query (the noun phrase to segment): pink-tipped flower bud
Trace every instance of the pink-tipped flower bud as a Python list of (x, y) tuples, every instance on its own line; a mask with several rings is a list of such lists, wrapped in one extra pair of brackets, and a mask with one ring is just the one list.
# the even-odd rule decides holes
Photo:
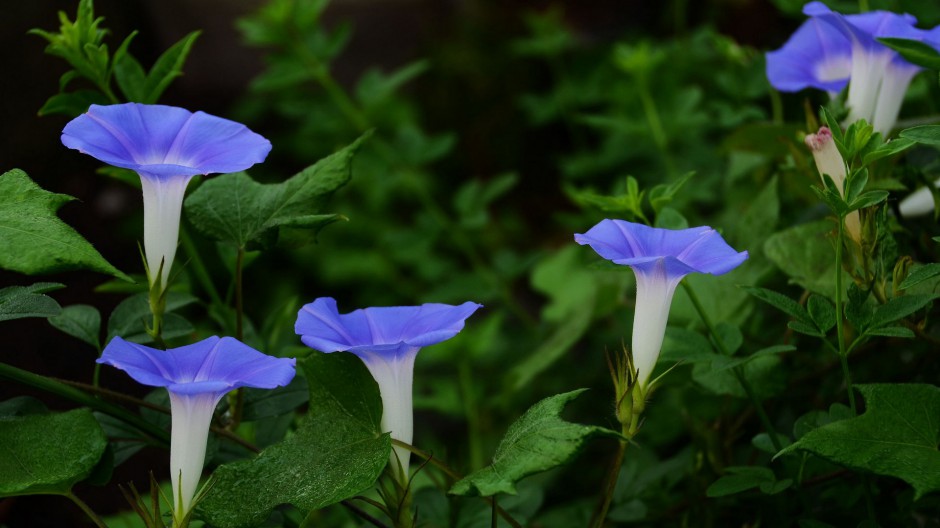
[[(825, 174), (829, 174), (844, 199), (844, 184), (847, 174), (846, 165), (833, 139), (831, 131), (828, 127), (822, 126), (816, 134), (810, 134), (805, 137), (805, 143), (812, 151), (817, 169), (821, 177)], [(859, 212), (854, 210), (845, 217), (845, 227), (850, 237), (857, 243), (861, 244), (861, 230)]]

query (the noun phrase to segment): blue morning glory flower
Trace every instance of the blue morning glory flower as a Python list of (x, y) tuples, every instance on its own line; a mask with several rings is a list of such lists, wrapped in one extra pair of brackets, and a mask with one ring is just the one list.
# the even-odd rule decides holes
[(244, 170), (264, 160), (271, 148), (271, 142), (239, 123), (201, 112), (192, 113), (185, 109), (169, 106), (128, 103), (108, 106), (91, 105), (88, 111), (69, 122), (63, 130), (61, 138), (64, 145), (111, 165), (136, 171), (141, 179), (144, 203), (144, 245), (151, 285), (158, 279), (156, 275), (162, 264), (161, 289), (165, 288), (177, 247), (180, 214), (184, 193), (190, 179), (197, 174), (228, 173)]
[[(450, 339), (463, 329), (466, 319), (483, 305), (467, 302), (457, 306), (430, 303), (419, 306), (387, 307), (373, 307), (356, 310), (347, 314), (340, 314), (334, 298), (325, 297), (303, 306), (298, 314), (295, 330), (307, 346), (325, 353), (347, 351), (359, 356), (378, 383), (383, 404), (382, 428), (394, 438), (411, 445), (413, 437), (412, 387), (414, 362), (419, 349)], [(399, 462), (403, 471), (402, 480), (407, 479), (410, 454), (406, 449), (395, 447), (391, 465), (396, 472)]]
[(920, 68), (907, 62), (898, 54), (875, 39), (885, 37), (892, 37), (922, 41), (939, 48), (936, 32), (915, 28), (916, 18), (908, 14), (900, 15), (885, 11), (874, 11), (856, 15), (844, 15), (834, 12), (820, 2), (811, 2), (804, 6), (804, 13), (811, 17), (791, 37), (781, 49), (767, 54), (767, 76), (773, 86), (780, 91), (797, 91), (810, 86), (834, 93), (849, 85), (848, 104), (850, 111), (849, 122), (864, 118), (873, 125), (875, 130), (887, 135), (894, 126), (908, 85)]
[(174, 518), (178, 521), (185, 517), (191, 507), (203, 466), (210, 422), (216, 405), (227, 392), (240, 387), (271, 388), (287, 385), (295, 375), (295, 359), (268, 356), (230, 337), (211, 337), (194, 344), (164, 351), (129, 342), (116, 336), (107, 346), (97, 362), (114, 366), (124, 371), (141, 384), (167, 388), (170, 397), (172, 416), (170, 464), (174, 502)]
[(730, 247), (716, 231), (708, 226), (677, 230), (660, 229), (621, 220), (604, 219), (584, 234), (574, 234), (575, 241), (582, 245), (588, 245), (604, 258), (616, 264), (631, 266), (636, 277), (637, 293), (631, 350), (634, 366), (638, 372), (637, 381), (643, 393), (659, 356), (672, 299), (676, 288), (683, 277), (690, 273), (724, 274), (736, 268), (748, 258), (748, 251), (738, 252)]

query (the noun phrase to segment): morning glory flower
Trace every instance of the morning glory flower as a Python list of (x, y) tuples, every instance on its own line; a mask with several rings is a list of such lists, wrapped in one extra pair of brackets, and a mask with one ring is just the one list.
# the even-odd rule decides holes
[[(140, 175), (144, 204), (144, 247), (151, 287), (160, 279), (161, 289), (165, 289), (177, 247), (181, 207), (186, 187), (193, 176), (201, 174), (238, 172), (263, 161), (271, 148), (271, 142), (239, 123), (201, 112), (192, 113), (185, 109), (169, 106), (129, 103), (107, 106), (91, 105), (88, 111), (69, 122), (63, 130), (61, 138), (63, 144), (113, 166), (134, 170)], [(156, 276), (162, 265), (162, 274)]]
[[(816, 134), (810, 134), (806, 136), (804, 142), (809, 147), (813, 154), (816, 166), (821, 177), (825, 174), (829, 174), (844, 199), (844, 183), (847, 176), (846, 165), (833, 139), (831, 131), (828, 127), (822, 126)], [(845, 217), (845, 227), (851, 238), (861, 245), (861, 229), (859, 211), (853, 211)]]
[(582, 245), (588, 245), (604, 258), (616, 264), (631, 266), (636, 277), (637, 294), (633, 325), (632, 348), (633, 365), (637, 372), (637, 383), (644, 394), (647, 389), (647, 383), (657, 361), (664, 337), (671, 302), (676, 288), (683, 277), (690, 273), (724, 274), (736, 268), (748, 258), (748, 251), (738, 252), (725, 242), (718, 232), (708, 226), (677, 230), (660, 229), (621, 220), (604, 219), (584, 234), (574, 234), (575, 241)]
[[(463, 329), (466, 319), (483, 305), (467, 302), (457, 306), (430, 303), (419, 306), (385, 307), (373, 307), (356, 310), (347, 314), (340, 314), (334, 298), (324, 297), (302, 307), (298, 314), (295, 330), (307, 346), (325, 353), (347, 351), (359, 356), (378, 384), (383, 405), (381, 427), (399, 441), (411, 444), (413, 437), (412, 385), (414, 361), (420, 348), (450, 339)], [(396, 446), (391, 461), (392, 469), (403, 482), (407, 477), (410, 457), (410, 451)], [(404, 473), (398, 474), (397, 470), (399, 462)]]
[(170, 468), (173, 489), (174, 517), (178, 523), (190, 510), (204, 464), (208, 432), (213, 413), (219, 401), (227, 392), (241, 387), (270, 388), (287, 385), (295, 375), (295, 359), (268, 356), (230, 337), (211, 337), (194, 344), (164, 351), (129, 342), (116, 336), (105, 349), (98, 363), (108, 364), (123, 370), (139, 383), (151, 386), (166, 387), (169, 393), (172, 414)]
[(885, 37), (891, 37), (922, 41), (940, 49), (935, 32), (915, 28), (916, 18), (906, 14), (900, 15), (885, 11), (875, 11), (854, 15), (837, 14), (820, 2), (809, 2), (802, 11), (812, 17), (798, 29), (781, 49), (767, 54), (767, 76), (773, 86), (780, 91), (793, 92), (809, 87), (823, 89), (833, 94), (849, 84), (847, 103), (850, 110), (849, 122), (866, 119), (879, 132), (886, 136), (894, 126), (908, 85), (920, 68), (907, 62), (897, 53), (875, 39)]

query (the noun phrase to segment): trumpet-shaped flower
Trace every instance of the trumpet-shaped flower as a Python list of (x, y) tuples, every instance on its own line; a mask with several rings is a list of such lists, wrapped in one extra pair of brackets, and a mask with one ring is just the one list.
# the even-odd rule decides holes
[(576, 243), (590, 246), (602, 257), (616, 264), (631, 266), (636, 277), (637, 292), (632, 341), (633, 366), (637, 371), (637, 383), (645, 394), (649, 377), (655, 367), (663, 341), (671, 302), (676, 288), (684, 276), (693, 272), (719, 275), (729, 272), (744, 262), (748, 257), (747, 251), (739, 252), (730, 247), (716, 231), (708, 226), (677, 230), (660, 229), (621, 220), (604, 219), (584, 234), (574, 234)]
[[(294, 329), (307, 346), (325, 353), (347, 351), (359, 356), (378, 384), (383, 405), (381, 427), (396, 439), (411, 445), (413, 437), (412, 383), (414, 361), (420, 348), (438, 343), (454, 337), (464, 326), (466, 319), (480, 308), (480, 304), (469, 302), (456, 306), (441, 304), (426, 304), (419, 306), (389, 307), (373, 307), (356, 310), (347, 314), (340, 314), (335, 300), (327, 297), (318, 299), (300, 309)], [(391, 464), (397, 473), (397, 463), (401, 464), (403, 472), (399, 477), (407, 479), (410, 454), (406, 449), (396, 447)]]
[(849, 89), (847, 102), (850, 110), (849, 120), (867, 119), (878, 132), (887, 135), (894, 126), (909, 83), (920, 68), (906, 61), (897, 53), (879, 42), (876, 38), (891, 37), (922, 41), (939, 49), (935, 32), (915, 28), (916, 18), (908, 14), (901, 15), (884, 11), (876, 11), (855, 15), (844, 15), (834, 12), (820, 2), (811, 2), (804, 6), (804, 13), (812, 17), (796, 31), (782, 48), (767, 54), (767, 77), (776, 89), (789, 92), (811, 87), (826, 90), (832, 94), (840, 90), (848, 83)]
[(272, 357), (259, 352), (231, 337), (211, 337), (194, 344), (164, 351), (126, 341), (116, 336), (105, 349), (98, 363), (108, 364), (123, 370), (140, 384), (168, 388), (172, 414), (170, 464), (174, 505), (174, 516), (179, 522), (190, 510), (204, 463), (208, 432), (214, 410), (222, 397), (231, 390), (242, 387), (271, 388), (287, 385), (295, 375), (295, 359)]
[(108, 106), (91, 105), (88, 111), (69, 122), (63, 130), (61, 139), (64, 145), (89, 155), (107, 164), (136, 171), (141, 179), (144, 204), (144, 247), (151, 285), (160, 279), (161, 289), (165, 288), (177, 247), (181, 207), (186, 187), (193, 176), (201, 174), (238, 172), (263, 161), (271, 148), (271, 143), (242, 124), (201, 112), (192, 113), (185, 109), (169, 106), (128, 103)]

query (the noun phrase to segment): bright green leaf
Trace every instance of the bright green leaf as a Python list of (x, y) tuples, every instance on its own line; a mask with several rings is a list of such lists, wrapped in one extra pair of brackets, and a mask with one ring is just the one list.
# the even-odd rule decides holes
[(283, 182), (276, 184), (259, 184), (244, 173), (226, 174), (206, 181), (185, 200), (187, 217), (199, 230), (211, 238), (243, 248), (253, 244), (268, 248), (277, 242), (282, 227), (298, 227), (318, 230), (328, 224), (341, 219), (341, 215), (320, 213), (333, 193), (348, 182), (351, 176), (353, 156), (369, 134), (366, 134), (345, 148), (323, 159)]
[[(906, 150), (914, 145), (915, 141), (905, 138), (899, 138), (883, 144), (874, 150), (864, 155), (862, 162), (866, 166), (879, 159), (896, 155)], [(873, 185), (878, 182), (872, 182)]]
[(199, 506), (208, 522), (221, 528), (253, 527), (262, 523), (279, 504), (289, 503), (304, 511), (319, 509), (355, 495), (373, 484), (389, 460), (391, 445), (389, 436), (380, 432), (381, 402), (377, 385), (359, 358), (349, 353), (314, 354), (298, 363), (308, 380), (310, 389), (308, 417), (291, 437), (266, 449), (254, 459), (222, 465), (214, 472), (216, 479), (209, 493)]
[(465, 496), (491, 496), (498, 493), (515, 494), (518, 481), (528, 476), (565, 464), (575, 457), (589, 440), (595, 437), (621, 437), (615, 432), (601, 427), (580, 425), (562, 420), (560, 414), (564, 407), (587, 389), (582, 389), (546, 398), (534, 405), (525, 414), (512, 424), (497, 448), (491, 465), (474, 472), (457, 482), (450, 490), (451, 494)]
[(929, 69), (936, 70), (940, 70), (940, 53), (931, 46), (924, 42), (900, 38), (891, 37), (877, 38), (877, 40), (899, 53), (904, 59), (913, 64)]
[(65, 195), (51, 193), (40, 188), (22, 170), (14, 169), (0, 175), (0, 267), (27, 274), (38, 274), (87, 269), (129, 280), (129, 278), (110, 264), (78, 233), (54, 215), (60, 207), (74, 198)]
[(0, 476), (0, 497), (33, 494), (63, 494), (69, 492), (72, 486), (88, 476), (104, 452), (107, 441), (100, 427), (88, 409), (77, 409), (67, 412), (0, 419)]
[(940, 452), (937, 447), (940, 436), (940, 387), (924, 384), (872, 384), (855, 386), (865, 399), (866, 411), (860, 416), (835, 422), (808, 432), (795, 443), (781, 451), (780, 455), (799, 450), (810, 452), (830, 461), (852, 468), (903, 479), (915, 488), (915, 498), (940, 489)]

